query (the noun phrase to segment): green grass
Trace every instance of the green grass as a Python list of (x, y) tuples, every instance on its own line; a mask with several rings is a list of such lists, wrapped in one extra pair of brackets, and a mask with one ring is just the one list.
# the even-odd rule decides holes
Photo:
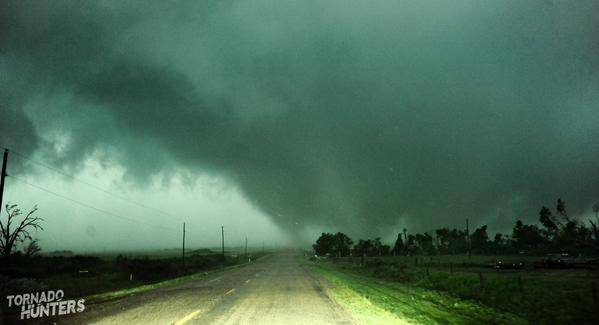
[(454, 266), (459, 267), (463, 264), (483, 264), (499, 260), (510, 263), (513, 262), (519, 262), (532, 263), (533, 261), (537, 261), (545, 257), (543, 256), (517, 255), (473, 255), (469, 256), (466, 254), (458, 254), (454, 255), (446, 255), (424, 256), (388, 256), (380, 257), (380, 259), (386, 260), (399, 261), (413, 266), (417, 260), (419, 264), (430, 263), (437, 265), (439, 264), (447, 266), (452, 262)]
[(430, 276), (423, 276), (421, 272), (413, 284), (421, 287), (444, 291), (460, 297), (476, 300), (497, 308), (514, 312), (534, 322), (550, 324), (558, 323), (562, 324), (571, 323), (593, 323), (593, 305), (589, 281), (568, 277), (544, 276), (540, 275), (534, 276), (521, 275), (522, 291), (520, 289), (517, 276), (513, 274), (496, 274), (490, 273), (484, 274), (482, 285), (477, 274), (460, 273), (451, 275), (445, 272), (429, 272)]
[(390, 282), (341, 271), (331, 263), (321, 262), (310, 265), (323, 276), (334, 285), (329, 289), (329, 293), (336, 301), (347, 309), (356, 318), (363, 323), (369, 324), (390, 323), (445, 324), (526, 324), (524, 320), (512, 314), (497, 311), (491, 308), (480, 305), (476, 303), (456, 298), (446, 294), (413, 286)]
[(365, 296), (356, 291), (347, 285), (347, 281), (333, 274), (320, 270), (334, 286), (333, 288), (326, 288), (327, 294), (352, 314), (353, 318), (364, 324), (409, 324), (410, 322), (388, 311), (384, 308), (377, 305), (370, 300)]
[[(201, 279), (205, 278), (209, 278), (220, 272), (220, 270), (209, 272), (201, 272), (189, 275), (154, 283), (123, 289), (96, 294), (86, 298), (87, 303), (96, 303), (104, 301), (116, 299), (153, 290), (173, 286), (179, 285)], [(238, 265), (232, 267), (238, 267)]]
[[(60, 289), (64, 291), (66, 296), (70, 298), (86, 297), (87, 302), (97, 302), (121, 297), (195, 280), (216, 272), (223, 270), (223, 263), (219, 254), (201, 255), (196, 253), (188, 255), (184, 266), (179, 258), (155, 258), (151, 259), (146, 256), (134, 257), (115, 256), (111, 258), (92, 256), (54, 257), (38, 256), (33, 258), (18, 256), (8, 261), (0, 261), (0, 293), (5, 295), (17, 292), (29, 292)], [(227, 256), (224, 265), (224, 269), (246, 264), (246, 259), (242, 256)], [(0, 309), (6, 307), (4, 302)]]
[[(536, 270), (529, 268), (522, 270), (498, 270), (475, 265), (486, 260), (492, 260), (497, 257), (481, 256), (472, 256), (473, 264), (462, 266), (461, 260), (465, 257), (436, 257), (438, 263), (426, 257), (421, 257), (417, 267), (414, 257), (391, 257), (366, 259), (365, 266), (359, 266), (359, 259), (342, 259), (335, 262), (321, 261), (317, 265), (351, 276), (377, 283), (383, 282), (387, 286), (403, 292), (407, 290), (424, 290), (433, 291), (488, 307), (498, 311), (514, 314), (533, 323), (544, 324), (591, 324), (595, 322), (595, 312), (599, 307), (593, 303), (591, 287), (592, 282), (598, 283), (598, 272), (583, 270)], [(520, 261), (523, 257), (500, 257), (505, 261)], [(449, 262), (456, 265), (451, 274), (448, 266)], [(431, 263), (427, 270), (424, 261)], [(479, 271), (483, 279), (481, 284)], [(526, 261), (533, 261), (531, 257)]]
[[(86, 300), (89, 303), (95, 303), (112, 300), (145, 292), (162, 288), (180, 285), (202, 279), (210, 279), (225, 271), (235, 268), (242, 267), (248, 265), (247, 263), (242, 263), (228, 266), (223, 268), (219, 268), (208, 271), (195, 273), (190, 275), (183, 276), (155, 283), (132, 287), (113, 291), (105, 292), (87, 297)], [(271, 255), (262, 255), (253, 261), (264, 259)]]

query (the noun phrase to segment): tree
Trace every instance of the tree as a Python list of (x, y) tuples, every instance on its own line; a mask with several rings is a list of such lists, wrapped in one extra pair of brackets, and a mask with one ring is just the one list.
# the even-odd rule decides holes
[(559, 237), (558, 237), (556, 241), (556, 245), (561, 251), (575, 252), (579, 253), (583, 251), (592, 247), (592, 239), (593, 235), (592, 231), (587, 228), (581, 223), (576, 220), (569, 220), (563, 227)]
[(434, 254), (434, 249), (432, 236), (425, 232), (426, 233), (420, 234), (416, 234), (415, 239), (419, 248), (421, 252), (428, 254)]
[(402, 235), (403, 234), (399, 233), (395, 242), (393, 249), (393, 251), (395, 255), (399, 255), (403, 254), (405, 250), (405, 246), (402, 239)]
[(372, 240), (364, 240), (360, 239), (356, 245), (354, 245), (353, 251), (355, 256), (374, 256), (376, 252), (374, 245)]
[(24, 249), (24, 252), (26, 256), (35, 256), (37, 253), (41, 251), (41, 248), (38, 243), (38, 239), (31, 239), (29, 243)]
[(389, 253), (390, 247), (387, 245), (382, 244), (381, 239), (382, 238), (378, 237), (371, 242), (373, 243), (374, 255), (379, 256), (388, 255)]
[(522, 221), (518, 220), (513, 230), (513, 234), (514, 244), (516, 249), (535, 249), (546, 242), (544, 238), (541, 234), (539, 228), (535, 225), (526, 225), (522, 223)]
[(449, 249), (451, 241), (450, 234), (450, 230), (447, 228), (436, 229), (437, 243), (437, 247), (439, 251), (441, 254), (445, 254), (449, 252)]
[(344, 233), (338, 232), (333, 237), (333, 248), (332, 253), (339, 257), (344, 256), (348, 256), (350, 255), (351, 247), (352, 243), (353, 245), (353, 241), (346, 235)]
[(389, 255), (391, 248), (389, 245), (382, 244), (381, 238), (376, 238), (373, 240), (369, 239), (365, 240), (360, 239), (356, 245), (354, 245), (353, 250), (354, 255), (359, 256), (384, 256)]
[(313, 247), (315, 254), (320, 255), (324, 255), (329, 254), (332, 252), (333, 242), (333, 237), (334, 235), (330, 233), (322, 233), (320, 237), (317, 240)]
[(595, 253), (599, 252), (599, 220), (596, 220), (596, 223), (591, 220), (589, 220), (589, 222), (591, 226), (590, 230), (591, 237), (590, 239)]
[(468, 236), (465, 230), (459, 230), (455, 228), (449, 232), (449, 251), (454, 254), (464, 253), (468, 251)]
[(413, 235), (411, 234), (407, 236), (406, 245), (406, 250), (408, 254), (409, 255), (419, 254), (419, 249), (416, 242), (416, 237)]
[(559, 214), (568, 221), (569, 221), (569, 218), (566, 209), (566, 205), (565, 201), (560, 198), (558, 198), (556, 206), (556, 209)]
[(391, 251), (391, 249), (390, 245), (382, 244), (379, 249), (379, 256), (389, 256)]
[(545, 229), (545, 234), (548, 240), (552, 240), (557, 236), (559, 231), (558, 224), (552, 214), (550, 209), (544, 206), (543, 206), (539, 212), (539, 220)]
[(349, 255), (351, 246), (353, 242), (348, 236), (340, 232), (335, 234), (327, 233), (322, 233), (313, 246), (314, 251), (318, 255), (324, 255), (329, 254), (340, 257)]
[(500, 233), (496, 233), (492, 242), (489, 243), (491, 250), (494, 254), (502, 254), (507, 252), (509, 247), (509, 240), (507, 237)]
[(31, 230), (43, 230), (42, 226), (40, 225), (43, 219), (34, 215), (38, 208), (36, 206), (26, 214), (24, 218), (19, 221), (20, 218), (23, 214), (16, 204), (6, 204), (5, 208), (6, 210), (7, 218), (4, 224), (0, 219), (0, 254), (4, 257), (9, 257), (13, 252), (16, 244), (23, 243), (27, 240), (36, 242), (36, 246), (38, 241), (33, 239), (30, 233)]
[(473, 250), (478, 253), (486, 253), (486, 251), (488, 247), (488, 242), (487, 225), (483, 225), (475, 230), (472, 234), (471, 237), (471, 245)]

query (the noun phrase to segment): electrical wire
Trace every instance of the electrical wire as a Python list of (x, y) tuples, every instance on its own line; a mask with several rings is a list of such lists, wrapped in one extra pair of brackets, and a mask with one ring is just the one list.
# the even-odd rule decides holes
[(55, 192), (41, 186), (34, 184), (19, 177), (16, 177), (12, 175), (6, 175), (9, 177), (27, 185), (52, 195), (63, 199), (95, 211), (117, 218), (130, 222), (147, 226), (159, 228), (166, 230), (173, 231), (178, 233), (180, 231), (173, 228), (162, 226), (140, 221), (135, 219), (123, 216), (91, 205), (86, 203), (84, 203), (66, 196)]
[[(112, 197), (117, 198), (123, 201), (133, 205), (163, 214), (177, 220), (184, 221), (181, 219), (166, 212), (156, 208), (151, 207), (141, 203), (115, 194), (110, 191), (103, 188), (87, 181), (80, 179), (73, 175), (67, 173), (57, 168), (44, 163), (38, 161), (26, 155), (12, 149), (3, 148), (9, 150), (9, 152), (14, 154), (22, 159), (30, 162), (34, 164), (45, 168), (79, 183), (83, 184), (89, 187), (104, 193)], [(191, 222), (185, 221), (188, 224), (193, 225)]]

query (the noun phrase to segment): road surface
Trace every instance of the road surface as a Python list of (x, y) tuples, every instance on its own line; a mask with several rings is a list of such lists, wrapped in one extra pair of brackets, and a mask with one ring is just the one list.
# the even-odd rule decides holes
[(161, 289), (106, 303), (87, 306), (87, 310), (71, 317), (58, 319), (58, 323), (133, 324), (314, 324), (353, 324), (353, 320), (347, 312), (328, 297), (325, 292), (326, 282), (301, 265), (301, 260), (293, 253), (281, 253), (254, 262), (250, 265), (234, 269), (200, 280), (173, 287)]

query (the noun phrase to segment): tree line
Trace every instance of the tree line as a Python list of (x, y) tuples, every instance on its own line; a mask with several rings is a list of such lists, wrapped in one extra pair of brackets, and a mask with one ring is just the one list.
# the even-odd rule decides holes
[(372, 256), (434, 254), (463, 254), (467, 253), (482, 254), (550, 253), (568, 253), (574, 255), (599, 255), (599, 203), (594, 205), (595, 221), (590, 218), (585, 221), (568, 216), (565, 201), (560, 198), (556, 204), (555, 212), (544, 206), (538, 212), (538, 224), (524, 224), (521, 220), (517, 220), (510, 234), (496, 233), (491, 239), (489, 235), (487, 225), (482, 225), (470, 233), (468, 229), (455, 229), (444, 228), (436, 229), (431, 236), (428, 232), (412, 234), (408, 234), (405, 228), (398, 234), (393, 246), (382, 243), (381, 238), (369, 239), (361, 239), (356, 243), (344, 233), (323, 233), (312, 247), (317, 255), (346, 256)]

